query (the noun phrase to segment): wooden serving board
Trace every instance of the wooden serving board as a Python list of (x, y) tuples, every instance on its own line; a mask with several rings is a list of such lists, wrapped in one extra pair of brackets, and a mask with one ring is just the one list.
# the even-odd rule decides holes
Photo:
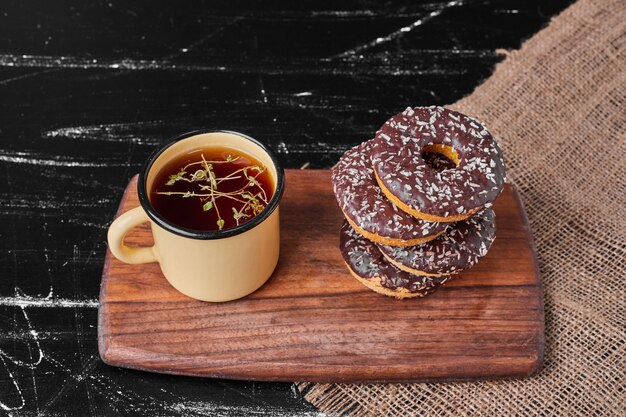
[[(533, 243), (523, 206), (516, 190), (508, 185), (495, 204), (497, 219), (497, 238), (489, 254), (474, 267), (433, 294), (421, 299), (398, 300), (374, 293), (355, 280), (346, 269), (338, 248), (341, 214), (331, 189), (329, 170), (286, 170), (286, 189), (281, 205), (281, 257), (275, 273), (263, 287), (245, 298), (225, 303), (209, 303), (193, 300), (176, 291), (161, 274), (158, 264), (126, 265), (107, 253), (101, 286), (98, 331), (100, 356), (109, 365), (163, 373), (250, 380), (343, 382), (457, 380), (530, 376), (537, 371), (542, 363), (544, 339), (544, 318), (541, 285)], [(135, 177), (129, 184), (122, 199), (118, 215), (138, 205)], [(128, 234), (128, 244), (147, 245), (153, 240), (146, 225)]]

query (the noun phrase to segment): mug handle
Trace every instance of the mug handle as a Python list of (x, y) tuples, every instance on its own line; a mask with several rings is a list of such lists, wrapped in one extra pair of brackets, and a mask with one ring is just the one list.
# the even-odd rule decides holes
[(152, 262), (156, 262), (157, 258), (154, 251), (154, 246), (144, 247), (130, 247), (124, 244), (124, 240), (127, 233), (133, 228), (145, 222), (149, 221), (149, 218), (141, 206), (139, 206), (120, 215), (109, 227), (107, 236), (109, 248), (114, 256), (121, 261), (130, 264), (139, 264)]

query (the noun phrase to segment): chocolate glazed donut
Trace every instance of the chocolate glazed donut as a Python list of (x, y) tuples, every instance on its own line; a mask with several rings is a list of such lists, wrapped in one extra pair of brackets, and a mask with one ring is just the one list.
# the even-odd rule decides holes
[(335, 196), (344, 215), (352, 227), (365, 237), (378, 243), (395, 246), (413, 246), (434, 239), (445, 230), (447, 224), (428, 222), (414, 217), (395, 207), (384, 195), (377, 184), (371, 164), (369, 152), (374, 140), (370, 140), (355, 147), (346, 152), (332, 169), (331, 179)]
[(400, 248), (382, 245), (377, 245), (388, 261), (398, 268), (409, 273), (431, 276), (438, 276), (456, 274), (475, 265), (481, 257), (486, 255), (496, 237), (496, 227), (495, 214), (491, 208), (487, 208), (470, 218), (450, 225), (448, 230), (436, 239), (418, 246)]
[[(370, 153), (376, 179), (384, 194), (400, 209), (418, 218), (435, 222), (453, 222), (468, 218), (484, 207), (489, 207), (501, 191), (506, 180), (504, 159), (501, 150), (485, 127), (477, 120), (457, 112), (438, 107), (417, 107), (407, 109), (388, 120), (377, 133)], [(427, 153), (436, 153), (444, 156), (454, 163), (456, 167), (440, 170), (430, 166), (422, 156)]]
[(432, 292), (449, 280), (450, 276), (422, 276), (408, 273), (397, 268), (386, 260), (376, 245), (356, 232), (345, 220), (340, 231), (340, 250), (346, 264), (352, 275), (365, 286), (376, 292), (389, 296), (402, 299), (420, 297)]

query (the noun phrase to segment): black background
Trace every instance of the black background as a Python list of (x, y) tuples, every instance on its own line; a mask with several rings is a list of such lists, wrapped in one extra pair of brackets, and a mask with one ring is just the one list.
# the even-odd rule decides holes
[(106, 245), (106, 231), (127, 183), (150, 153), (176, 134), (199, 128), (231, 129), (247, 133), (272, 146), (286, 168), (297, 168), (308, 162), (311, 168), (329, 168), (348, 147), (369, 138), (388, 117), (411, 105), (448, 104), (469, 93), (488, 76), (503, 57), (497, 49), (515, 49), (571, 1), (433, 1), (420, 4), (414, 1), (218, 1), (51, 1), (3, 0), (0, 4), (0, 414), (96, 416), (125, 415), (317, 415), (291, 384), (247, 382), (164, 376), (108, 367), (99, 360), (96, 341), (97, 299)]

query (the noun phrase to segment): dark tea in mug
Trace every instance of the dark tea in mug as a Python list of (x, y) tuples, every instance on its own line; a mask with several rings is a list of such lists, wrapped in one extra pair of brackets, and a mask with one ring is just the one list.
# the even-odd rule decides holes
[(214, 231), (232, 228), (247, 222), (263, 211), (272, 197), (275, 186), (272, 177), (265, 166), (255, 158), (238, 150), (225, 147), (212, 147), (193, 151), (172, 159), (156, 174), (149, 196), (151, 205), (163, 217), (172, 223), (185, 228), (202, 231)]

